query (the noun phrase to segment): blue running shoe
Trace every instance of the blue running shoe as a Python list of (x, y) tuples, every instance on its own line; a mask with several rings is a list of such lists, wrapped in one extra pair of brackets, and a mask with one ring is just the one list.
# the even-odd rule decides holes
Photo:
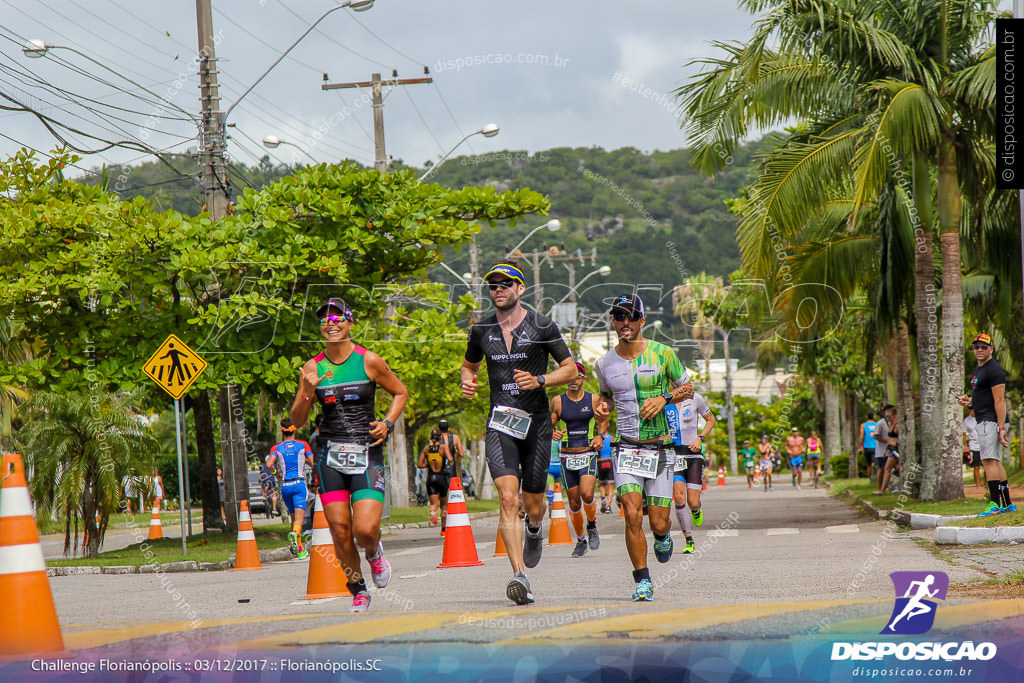
[(1007, 506), (1000, 509), (1000, 514), (1004, 514), (1010, 512), (1017, 512), (1017, 507), (1014, 503)]
[(983, 512), (978, 514), (977, 517), (989, 517), (994, 516), (1002, 512), (1001, 508), (994, 502), (990, 502), (987, 508)]
[(656, 558), (660, 563), (665, 563), (669, 561), (673, 552), (673, 542), (671, 536), (669, 535), (662, 541), (655, 540), (654, 545), (654, 550)]
[(654, 591), (652, 583), (649, 579), (641, 579), (636, 585), (635, 591), (632, 596), (632, 601), (653, 601), (653, 595)]

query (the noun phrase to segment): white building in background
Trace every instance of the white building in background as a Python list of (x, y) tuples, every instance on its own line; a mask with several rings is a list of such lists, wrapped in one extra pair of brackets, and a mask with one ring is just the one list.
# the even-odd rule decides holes
[[(749, 367), (739, 368), (737, 359), (730, 359), (734, 395), (740, 395), (754, 398), (765, 403), (770, 403), (782, 395), (790, 375), (778, 367), (773, 375), (765, 375), (755, 368)], [(581, 361), (589, 368), (616, 342), (614, 332), (586, 332), (579, 340)], [(710, 390), (706, 379), (698, 379), (694, 386), (700, 390), (724, 391), (726, 383), (725, 376), (725, 360), (721, 358), (713, 358), (710, 362)], [(689, 370), (702, 378), (705, 373), (705, 367), (703, 358), (691, 356), (691, 348), (680, 350), (680, 359)]]

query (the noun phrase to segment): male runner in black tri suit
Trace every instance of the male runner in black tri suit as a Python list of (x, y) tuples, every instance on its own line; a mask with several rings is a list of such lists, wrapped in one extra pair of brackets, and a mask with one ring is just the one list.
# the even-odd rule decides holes
[[(568, 386), (568, 391), (551, 399), (551, 420), (554, 428), (561, 419), (565, 424), (565, 430), (554, 430), (553, 439), (560, 442), (566, 436), (560, 451), (562, 484), (568, 496), (569, 510), (577, 540), (572, 557), (582, 557), (590, 549), (598, 549), (600, 540), (596, 524), (596, 503), (594, 499), (596, 483), (598, 453), (603, 444), (603, 436), (608, 430), (607, 415), (600, 415), (597, 410), (599, 396), (582, 390), (587, 373), (582, 363), (575, 362), (579, 374)], [(598, 426), (592, 439), (590, 436), (590, 423), (596, 419)], [(583, 509), (587, 519), (586, 534), (584, 536)]]
[[(539, 564), (543, 541), (540, 527), (545, 513), (544, 500), (552, 428), (544, 386), (565, 385), (578, 374), (573, 359), (555, 324), (548, 318), (522, 307), (520, 299), (526, 289), (522, 267), (516, 261), (502, 261), (491, 268), (484, 278), (497, 312), (471, 327), (464, 361), (460, 369), (463, 397), (474, 398), (478, 387), (477, 374), (481, 360), (487, 359), (491, 405), (485, 439), (488, 467), (500, 497), (499, 529), (514, 573), (506, 588), (507, 598), (520, 605), (534, 602), (525, 570)], [(517, 512), (520, 481), (522, 486), (527, 529), (523, 543)], [(549, 355), (560, 365), (555, 371), (546, 374)]]

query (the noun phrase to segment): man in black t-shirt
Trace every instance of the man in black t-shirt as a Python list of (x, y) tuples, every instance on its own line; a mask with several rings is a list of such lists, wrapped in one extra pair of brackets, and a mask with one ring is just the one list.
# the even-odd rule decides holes
[(958, 397), (958, 401), (961, 405), (973, 407), (977, 425), (977, 433), (982, 463), (985, 471), (991, 499), (988, 508), (977, 516), (987, 517), (1006, 512), (1016, 511), (1016, 506), (1011, 503), (1007, 475), (1001, 461), (1000, 446), (1009, 446), (1006, 432), (1005, 371), (993, 357), (994, 348), (990, 335), (983, 333), (974, 338), (972, 345), (977, 362), (977, 367), (971, 380), (972, 393), (970, 397), (965, 394)]
[[(544, 387), (564, 385), (576, 377), (577, 371), (574, 361), (556, 326), (549, 318), (523, 308), (520, 299), (526, 288), (522, 267), (516, 261), (504, 261), (495, 265), (484, 277), (497, 312), (472, 326), (461, 372), (463, 398), (474, 398), (478, 387), (477, 374), (481, 360), (487, 359), (491, 405), (485, 439), (488, 467), (500, 497), (499, 529), (514, 573), (506, 588), (506, 596), (518, 605), (534, 602), (525, 570), (539, 564), (543, 541), (540, 527), (545, 513), (544, 501), (552, 428), (548, 403)], [(520, 481), (522, 486), (527, 529), (524, 542), (517, 515)], [(555, 371), (546, 374), (549, 355), (560, 365)]]

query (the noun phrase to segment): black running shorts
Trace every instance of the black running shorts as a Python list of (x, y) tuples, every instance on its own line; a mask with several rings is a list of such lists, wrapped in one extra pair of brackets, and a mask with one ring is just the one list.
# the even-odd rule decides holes
[(550, 458), (552, 428), (550, 411), (533, 413), (530, 427), (524, 439), (520, 440), (491, 428), (486, 429), (485, 447), (489, 471), (493, 479), (508, 475), (516, 476), (520, 480), (523, 491), (527, 493), (543, 493), (546, 489), (548, 469)]

